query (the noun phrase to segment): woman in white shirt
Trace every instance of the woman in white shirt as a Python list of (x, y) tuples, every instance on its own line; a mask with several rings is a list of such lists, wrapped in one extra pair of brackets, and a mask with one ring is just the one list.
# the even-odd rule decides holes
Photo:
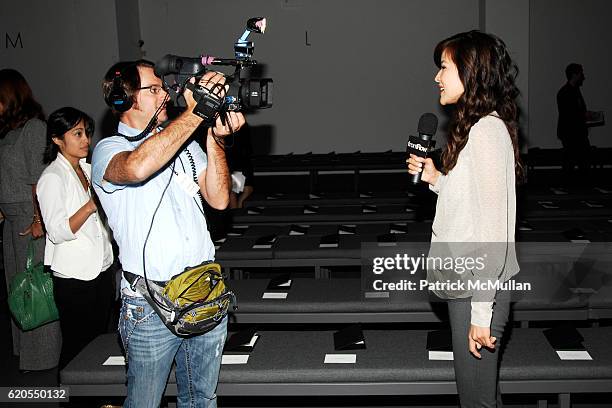
[(108, 233), (99, 216), (90, 185), (91, 165), (85, 162), (89, 152), (90, 140), (94, 127), (94, 122), (88, 115), (74, 108), (66, 107), (54, 112), (49, 116), (47, 128), (47, 147), (45, 153), (45, 162), (50, 163), (41, 176), (36, 187), (41, 213), (46, 230), (45, 265), (50, 265), (54, 278), (54, 294), (59, 313), (63, 342), (60, 360), (60, 369), (66, 365), (79, 351), (98, 335), (105, 332), (114, 297), (112, 273), (106, 271), (113, 262), (113, 255)]
[[(428, 279), (441, 283), (447, 279), (453, 282), (486, 284), (507, 281), (519, 271), (514, 246), (516, 203), (515, 183), (522, 175), (518, 144), (518, 114), (516, 99), (519, 93), (514, 81), (518, 71), (501, 39), (475, 30), (455, 35), (440, 42), (434, 52), (435, 63), (440, 68), (435, 78), (440, 94), (440, 105), (454, 105), (455, 109), (449, 128), (448, 143), (442, 157), (443, 172), (438, 171), (430, 158), (425, 159), (411, 154), (407, 167), (412, 175), (422, 171), (422, 180), (430, 184), (430, 189), (439, 195), (432, 230), (432, 243), (429, 256), (436, 252), (445, 253), (452, 247), (451, 254), (459, 261), (457, 254), (472, 254), (478, 263), (469, 270), (450, 268), (446, 271), (441, 268), (428, 270)], [(500, 344), (509, 313), (510, 295), (508, 291), (489, 289), (485, 285), (485, 289), (435, 291), (436, 295), (448, 300), (449, 317), (452, 335), (455, 374), (461, 407), (501, 407), (501, 397), (498, 390), (498, 364)]]

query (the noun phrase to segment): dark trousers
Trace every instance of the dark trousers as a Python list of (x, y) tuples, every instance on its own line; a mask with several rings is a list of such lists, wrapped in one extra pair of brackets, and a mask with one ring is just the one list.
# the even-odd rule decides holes
[(54, 295), (59, 314), (62, 336), (63, 340), (59, 366), (61, 370), (67, 364), (89, 343), (99, 335), (107, 331), (109, 317), (112, 310), (114, 299), (113, 281), (114, 277), (110, 270), (102, 272), (96, 279), (89, 281), (85, 281), (69, 278), (59, 278), (54, 276)]
[[(562, 139), (563, 151), (563, 172), (567, 182), (571, 184), (576, 182), (579, 180), (570, 180), (575, 176), (579, 177), (581, 182), (589, 181), (587, 179), (589, 174), (591, 149), (590, 143), (587, 137), (569, 137), (571, 138)], [(574, 169), (577, 164), (579, 172), (578, 174), (574, 174)]]
[(497, 292), (491, 325), (491, 335), (497, 338), (496, 347), (492, 352), (484, 348), (480, 348), (481, 359), (476, 358), (469, 352), (468, 337), (471, 321), (471, 309), (470, 298), (448, 300), (448, 306), (452, 337), (455, 374), (461, 408), (502, 408), (501, 395), (499, 391), (498, 379), (500, 350), (504, 328), (508, 320), (510, 304), (510, 292)]

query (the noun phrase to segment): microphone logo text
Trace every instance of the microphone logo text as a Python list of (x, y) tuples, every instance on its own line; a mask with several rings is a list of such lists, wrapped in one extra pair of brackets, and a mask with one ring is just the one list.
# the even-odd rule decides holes
[(408, 142), (408, 147), (414, 149), (418, 150), (422, 152), (427, 153), (428, 151), (427, 147), (420, 145), (422, 144), (413, 143), (409, 141)]

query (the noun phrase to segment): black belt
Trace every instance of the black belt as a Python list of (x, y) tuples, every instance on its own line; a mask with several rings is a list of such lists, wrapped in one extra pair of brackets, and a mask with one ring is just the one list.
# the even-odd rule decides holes
[[(135, 281), (139, 278), (143, 278), (143, 276), (132, 273), (127, 271), (123, 271), (123, 275), (130, 285), (133, 285)], [(146, 279), (150, 282), (152, 282), (159, 286), (164, 287), (167, 283), (169, 281), (157, 281), (149, 279)]]

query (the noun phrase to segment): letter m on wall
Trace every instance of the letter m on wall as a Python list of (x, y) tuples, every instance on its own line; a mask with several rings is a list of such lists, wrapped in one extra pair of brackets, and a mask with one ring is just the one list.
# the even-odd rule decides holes
[(9, 49), (9, 44), (14, 48), (23, 48), (22, 38), (21, 37), (21, 33), (19, 32), (15, 38), (11, 37), (8, 32), (5, 35), (5, 48)]

